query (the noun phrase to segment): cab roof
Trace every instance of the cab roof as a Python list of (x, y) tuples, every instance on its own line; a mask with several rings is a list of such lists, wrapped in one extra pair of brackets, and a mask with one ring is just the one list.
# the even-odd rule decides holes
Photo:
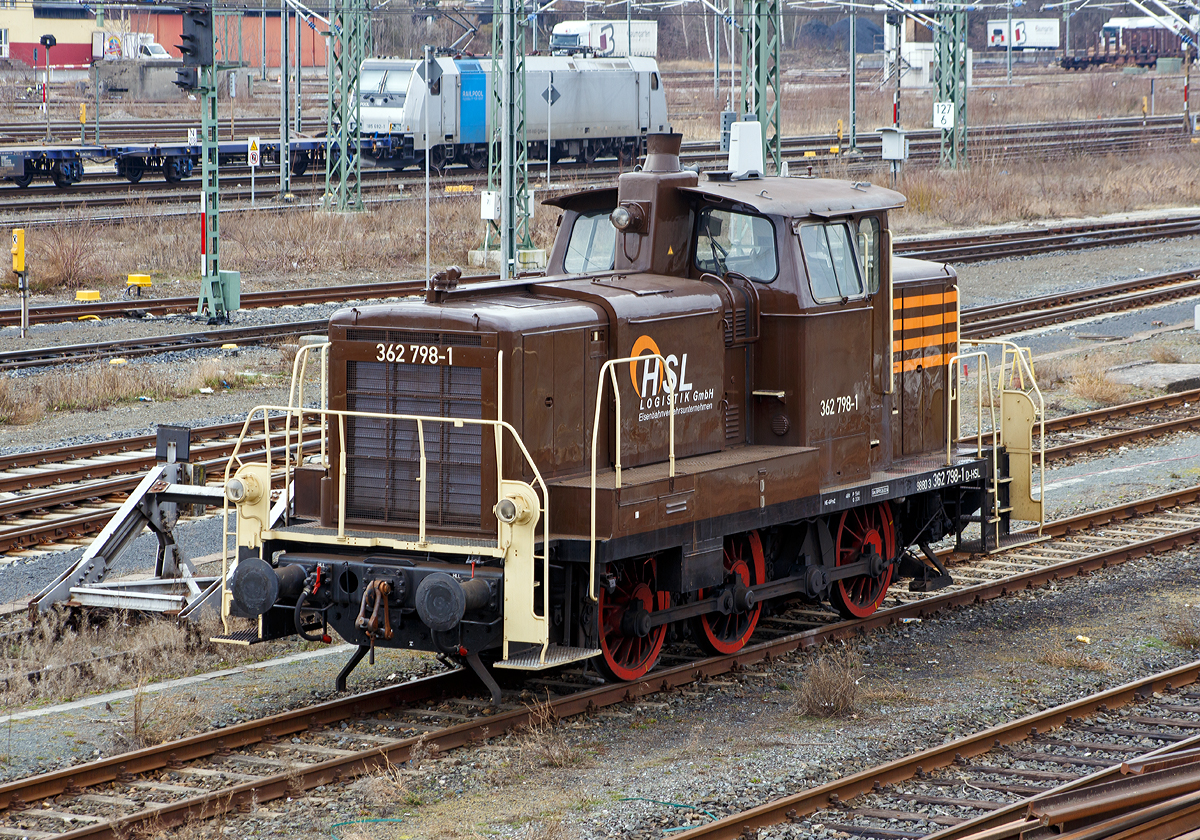
[(685, 192), (713, 201), (741, 204), (759, 213), (797, 218), (829, 218), (879, 210), (895, 209), (904, 206), (905, 197), (900, 193), (868, 183), (805, 177), (774, 177), (740, 180), (712, 180), (710, 173), (709, 179), (700, 182), (697, 186), (681, 188)]

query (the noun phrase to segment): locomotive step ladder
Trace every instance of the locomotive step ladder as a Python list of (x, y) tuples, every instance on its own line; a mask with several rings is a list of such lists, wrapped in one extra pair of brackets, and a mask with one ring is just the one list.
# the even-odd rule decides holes
[[(1014, 547), (1044, 540), (1044, 494), (1033, 495), (1033, 473), (1038, 470), (1038, 487), (1044, 486), (1044, 403), (1033, 373), (1030, 350), (1003, 341), (967, 342), (975, 346), (998, 348), (1001, 352), (999, 371), (993, 383), (991, 362), (986, 349), (954, 356), (951, 361), (948, 415), (951, 421), (956, 417), (955, 408), (962, 406), (959, 385), (960, 361), (967, 359), (977, 359), (976, 440), (974, 453), (979, 457), (990, 455), (989, 473), (974, 484), (965, 486), (977, 493), (980, 500), (979, 513), (965, 514), (959, 509), (956, 533), (956, 550), (967, 553), (994, 554)], [(979, 539), (963, 539), (963, 530), (972, 523), (979, 526)], [(957, 434), (956, 424), (948, 422), (948, 460)], [(1012, 531), (1013, 521), (1027, 521), (1037, 526), (1016, 532)], [(1034, 444), (1034, 427), (1038, 428), (1038, 444)]]

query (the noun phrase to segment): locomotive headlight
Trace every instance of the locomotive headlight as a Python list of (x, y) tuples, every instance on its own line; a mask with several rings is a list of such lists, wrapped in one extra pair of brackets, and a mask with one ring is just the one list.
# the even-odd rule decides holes
[(235, 504), (247, 503), (253, 504), (259, 500), (262, 490), (257, 480), (251, 475), (232, 478), (226, 485), (225, 494), (228, 500)]
[(506, 498), (499, 501), (496, 505), (494, 509), (496, 516), (502, 523), (510, 525), (517, 519), (519, 512), (516, 504), (510, 499)]
[(619, 206), (610, 214), (610, 221), (617, 230), (625, 233), (642, 231), (646, 228), (647, 210), (643, 202), (626, 201)]

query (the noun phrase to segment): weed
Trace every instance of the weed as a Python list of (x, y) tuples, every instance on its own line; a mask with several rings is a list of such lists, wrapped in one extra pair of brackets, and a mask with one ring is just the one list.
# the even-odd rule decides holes
[(1176, 364), (1181, 362), (1182, 358), (1179, 352), (1174, 348), (1159, 344), (1150, 348), (1150, 355), (1155, 362), (1165, 364)]
[(584, 764), (585, 753), (566, 738), (558, 725), (559, 721), (556, 713), (548, 701), (544, 703), (536, 700), (528, 707), (530, 711), (529, 725), (516, 736), (518, 752), (522, 762), (531, 768), (539, 766), (559, 769)]
[(1190, 606), (1176, 618), (1166, 622), (1166, 637), (1171, 644), (1181, 648), (1194, 649), (1200, 646), (1200, 611)]
[(1079, 647), (1065, 647), (1060, 644), (1054, 644), (1042, 651), (1038, 658), (1039, 663), (1053, 667), (1102, 673), (1106, 673), (1114, 667), (1112, 662), (1093, 658)]
[(385, 754), (384, 766), (377, 771), (363, 776), (354, 783), (354, 789), (360, 794), (367, 805), (376, 808), (385, 816), (393, 812), (409, 793), (406, 772), (392, 763)]
[(855, 713), (859, 703), (859, 684), (863, 676), (863, 665), (861, 657), (853, 651), (843, 650), (822, 655), (813, 661), (807, 670), (797, 692), (797, 698), (791, 709), (798, 714), (821, 718), (842, 717)]
[(1071, 366), (1069, 389), (1074, 395), (1093, 402), (1109, 405), (1117, 404), (1126, 401), (1130, 390), (1129, 386), (1115, 381), (1109, 375), (1105, 360), (1098, 355), (1089, 354), (1078, 360)]

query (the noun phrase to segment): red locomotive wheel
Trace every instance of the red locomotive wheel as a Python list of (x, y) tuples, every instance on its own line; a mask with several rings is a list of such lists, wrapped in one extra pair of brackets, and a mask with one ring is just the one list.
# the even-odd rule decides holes
[(648, 673), (657, 662), (666, 636), (667, 624), (649, 628), (648, 632), (639, 632), (639, 623), (643, 630), (651, 612), (670, 607), (670, 593), (656, 591), (656, 560), (652, 557), (621, 563), (616, 570), (617, 578), (615, 588), (611, 594), (603, 586), (599, 594), (600, 644), (602, 652), (601, 667), (612, 678), (622, 681), (636, 680)]
[[(755, 603), (751, 610), (739, 612), (735, 609), (727, 614), (714, 612), (701, 616), (698, 623), (701, 631), (696, 637), (700, 645), (713, 653), (724, 654), (733, 653), (743, 648), (755, 630), (761, 611), (761, 603)], [(736, 584), (738, 580), (746, 587), (764, 582), (766, 577), (764, 556), (761, 542), (757, 530), (727, 538), (724, 553), (724, 563), (726, 571), (724, 585)], [(701, 589), (700, 598), (705, 597), (705, 592)]]
[[(895, 530), (889, 504), (885, 502), (875, 506), (852, 509), (843, 513), (837, 528), (837, 566), (857, 562), (865, 547), (871, 546), (877, 554), (885, 560), (895, 557)], [(863, 575), (836, 581), (830, 595), (830, 602), (846, 618), (864, 618), (874, 613), (883, 601), (891, 581), (894, 566), (889, 564), (880, 575)]]

